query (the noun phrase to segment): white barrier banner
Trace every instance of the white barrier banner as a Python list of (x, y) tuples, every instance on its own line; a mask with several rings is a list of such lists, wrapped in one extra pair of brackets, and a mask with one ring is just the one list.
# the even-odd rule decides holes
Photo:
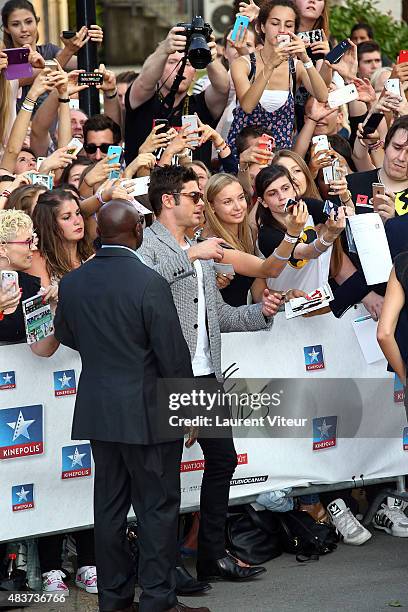
[[(223, 334), (223, 365), (235, 378), (246, 379), (247, 389), (254, 393), (260, 392), (258, 379), (272, 379), (282, 398), (281, 411), (275, 409), (276, 422), (272, 428), (259, 427), (256, 438), (252, 428), (240, 428), (235, 441), (238, 457), (238, 466), (232, 479), (231, 498), (288, 487), (345, 481), (363, 475), (364, 479), (395, 476), (407, 473), (408, 431), (401, 390), (394, 386), (394, 376), (387, 372), (385, 360), (367, 365), (352, 327), (352, 321), (362, 313), (353, 308), (338, 321), (330, 314), (286, 321), (284, 313), (279, 313), (269, 332)], [(72, 441), (70, 437), (73, 411), (81, 364), (77, 353), (61, 346), (50, 360), (34, 356), (26, 345), (0, 346), (0, 542), (91, 525), (93, 521), (93, 464), (89, 441)], [(190, 449), (185, 449), (181, 468), (182, 508), (188, 508), (198, 503), (203, 466), (201, 448), (196, 444)], [(299, 418), (307, 417), (304, 437), (283, 437), (282, 417)], [(323, 385), (310, 388), (310, 379), (337, 378), (340, 401), (330, 396), (330, 388)], [(251, 415), (267, 419), (267, 413), (261, 410)], [(351, 426), (355, 437), (341, 437)], [(231, 377), (226, 383), (227, 391), (235, 384)], [(360, 384), (351, 378), (372, 379)], [(109, 378), (110, 372), (100, 373)]]

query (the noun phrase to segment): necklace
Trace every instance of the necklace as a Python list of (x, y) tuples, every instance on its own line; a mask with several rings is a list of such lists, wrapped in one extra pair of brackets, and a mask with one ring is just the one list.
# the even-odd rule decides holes
[(272, 75), (269, 76), (269, 78), (266, 77), (265, 72), (265, 68), (266, 64), (263, 58), (261, 49), (259, 49), (259, 52), (262, 63), (263, 63), (262, 74), (263, 77), (266, 82), (265, 87), (269, 84), (269, 81)]

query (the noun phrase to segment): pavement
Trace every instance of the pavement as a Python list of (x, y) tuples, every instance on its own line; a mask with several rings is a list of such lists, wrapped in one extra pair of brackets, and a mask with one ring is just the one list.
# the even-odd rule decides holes
[[(285, 554), (265, 564), (267, 573), (251, 582), (233, 583), (222, 582), (214, 583), (212, 590), (200, 597), (179, 598), (183, 603), (194, 607), (207, 606), (212, 612), (384, 612), (399, 608), (408, 609), (408, 539), (393, 537), (373, 529), (373, 537), (362, 546), (356, 547), (340, 543), (336, 551), (320, 558), (318, 562), (298, 563), (293, 555)], [(65, 604), (42, 604), (28, 609), (46, 612), (98, 612), (97, 596), (88, 594), (69, 583), (70, 593)], [(187, 560), (186, 565), (192, 572), (194, 565), (192, 560)]]

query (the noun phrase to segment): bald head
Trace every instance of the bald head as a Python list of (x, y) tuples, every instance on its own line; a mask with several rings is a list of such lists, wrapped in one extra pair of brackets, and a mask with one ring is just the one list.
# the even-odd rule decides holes
[(131, 248), (139, 248), (142, 242), (142, 228), (140, 216), (135, 207), (129, 201), (117, 199), (109, 202), (103, 205), (97, 215), (97, 228), (98, 234), (103, 244), (119, 244), (127, 246)]

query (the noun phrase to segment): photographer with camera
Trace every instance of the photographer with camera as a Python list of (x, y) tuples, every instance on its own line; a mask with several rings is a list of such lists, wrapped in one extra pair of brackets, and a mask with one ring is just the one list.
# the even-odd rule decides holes
[[(182, 126), (182, 116), (197, 114), (203, 123), (215, 127), (226, 106), (229, 90), (229, 80), (227, 71), (217, 58), (216, 43), (210, 26), (199, 17), (194, 17), (191, 24), (180, 24), (172, 28), (166, 38), (158, 47), (154, 53), (147, 58), (138, 77), (127, 91), (125, 100), (126, 108), (125, 139), (126, 163), (128, 164), (137, 156), (139, 148), (150, 132), (154, 119), (167, 117), (170, 126)], [(195, 95), (188, 95), (189, 88), (195, 78), (196, 68), (207, 67), (210, 84), (203, 93)], [(211, 143), (206, 143), (195, 151), (193, 157), (202, 161), (209, 167), (211, 156)], [(186, 61), (181, 81), (177, 88), (177, 82), (171, 91), (179, 70)]]

